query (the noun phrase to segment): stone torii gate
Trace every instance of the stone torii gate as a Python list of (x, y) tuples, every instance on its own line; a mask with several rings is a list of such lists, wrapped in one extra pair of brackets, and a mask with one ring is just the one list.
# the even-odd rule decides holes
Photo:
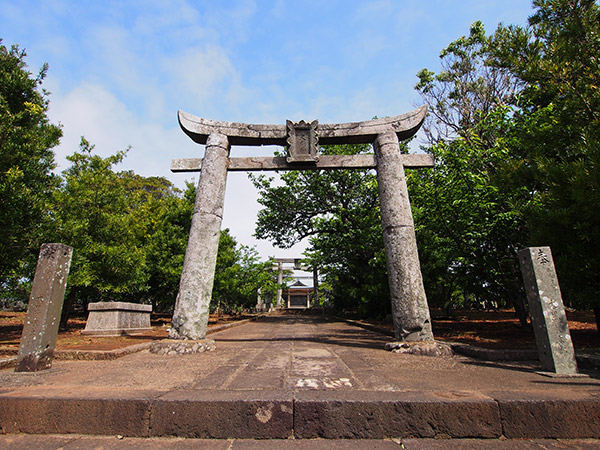
[[(318, 280), (318, 270), (317, 266), (313, 266), (312, 269), (307, 266), (302, 264), (303, 259), (297, 258), (274, 258), (274, 261), (277, 265), (277, 282), (280, 286), (283, 281), (283, 276), (284, 264), (293, 264), (293, 268), (296, 270), (308, 271), (312, 270), (313, 288), (313, 302), (318, 302), (319, 283)], [(283, 303), (282, 298), (282, 289), (278, 288), (276, 296), (276, 307), (282, 307)]]
[[(401, 154), (399, 141), (412, 137), (419, 129), (426, 115), (426, 106), (396, 117), (344, 124), (325, 124), (287, 121), (286, 125), (258, 125), (208, 120), (180, 111), (178, 115), (181, 128), (195, 143), (206, 145), (204, 158), (174, 159), (171, 168), (172, 172), (189, 172), (200, 171), (197, 193), (187, 248), (169, 338), (194, 340), (205, 339), (206, 333), (222, 217), (227, 171), (354, 169), (376, 168), (377, 174), (381, 214), (395, 333), (397, 339), (404, 341), (424, 341), (433, 340), (430, 317), (420, 269), (413, 221), (404, 171), (405, 167), (414, 168), (434, 166), (432, 156), (424, 154)], [(254, 146), (267, 145), (287, 146), (288, 157), (263, 157), (229, 158), (230, 145)], [(350, 155), (318, 155), (318, 145), (356, 144), (372, 143), (376, 154)]]

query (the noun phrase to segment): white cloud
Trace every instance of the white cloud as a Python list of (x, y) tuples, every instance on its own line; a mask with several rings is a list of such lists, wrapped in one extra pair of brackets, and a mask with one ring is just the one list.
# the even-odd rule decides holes
[(172, 89), (176, 90), (179, 96), (193, 96), (195, 102), (204, 102), (214, 97), (219, 97), (219, 90), (223, 90), (235, 77), (235, 71), (227, 55), (220, 47), (210, 45), (203, 48), (191, 48), (175, 56), (168, 56), (161, 61), (162, 68), (169, 76)]
[[(159, 122), (146, 122), (129, 109), (110, 92), (98, 85), (82, 84), (63, 94), (55, 80), (49, 79), (48, 83), (55, 93), (52, 98), (49, 116), (54, 123), (62, 122), (64, 135), (59, 146), (55, 149), (59, 170), (63, 170), (69, 165), (65, 158), (79, 148), (80, 136), (85, 136), (95, 147), (95, 152), (104, 157), (131, 146), (130, 150), (124, 162), (117, 170), (132, 170), (144, 176), (165, 176), (180, 187), (184, 187), (184, 181), (192, 178), (193, 174), (172, 174), (169, 169), (171, 158), (188, 157), (202, 157), (205, 148), (194, 143), (177, 127), (175, 114), (173, 114), (173, 127), (165, 127)], [(257, 214), (260, 206), (256, 200), (257, 195), (256, 190), (245, 173), (230, 173), (228, 178), (224, 213), (223, 228), (229, 228), (238, 241), (246, 245), (256, 246), (263, 258), (270, 255), (285, 256), (299, 256), (306, 245), (297, 246), (290, 250), (274, 249), (270, 243), (253, 238)], [(246, 147), (232, 149), (233, 155), (264, 154), (272, 154), (273, 148), (256, 149)]]
[[(173, 114), (173, 127), (165, 128), (159, 123), (144, 122), (122, 102), (102, 86), (90, 84), (82, 84), (63, 94), (56, 86), (53, 90), (49, 115), (53, 122), (61, 122), (63, 126), (63, 135), (60, 146), (55, 149), (59, 170), (64, 170), (68, 164), (65, 157), (78, 149), (81, 136), (85, 136), (95, 147), (95, 152), (104, 157), (131, 146), (132, 147), (124, 163), (123, 168), (132, 169), (145, 176), (156, 175), (169, 176), (170, 157), (178, 157), (172, 154), (174, 141), (185, 146), (187, 137), (183, 136), (176, 124), (175, 114)], [(190, 142), (189, 147), (194, 145)]]

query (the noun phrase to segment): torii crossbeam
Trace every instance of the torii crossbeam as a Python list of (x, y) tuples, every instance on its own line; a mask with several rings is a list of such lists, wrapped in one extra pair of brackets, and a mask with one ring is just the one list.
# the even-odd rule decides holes
[[(206, 145), (204, 159), (173, 159), (171, 168), (173, 172), (200, 171), (197, 193), (187, 249), (170, 332), (171, 339), (205, 339), (214, 277), (224, 199), (227, 171), (353, 169), (375, 168), (377, 173), (384, 240), (396, 339), (407, 341), (433, 341), (430, 316), (421, 275), (412, 216), (404, 171), (405, 167), (433, 167), (433, 159), (430, 155), (416, 154), (404, 155), (400, 153), (399, 139), (408, 139), (418, 131), (426, 116), (426, 106), (396, 117), (342, 124), (323, 124), (301, 121), (296, 123), (289, 121), (284, 125), (256, 125), (208, 120), (180, 111), (178, 115), (181, 128), (195, 142)], [(263, 157), (229, 158), (230, 145), (258, 146), (263, 145), (281, 145), (287, 147), (288, 157)], [(318, 145), (372, 143), (375, 151), (374, 155), (318, 155)]]

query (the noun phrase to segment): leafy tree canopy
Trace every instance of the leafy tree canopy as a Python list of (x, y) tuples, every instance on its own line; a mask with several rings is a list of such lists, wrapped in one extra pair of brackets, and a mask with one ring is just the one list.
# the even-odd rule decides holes
[(220, 234), (215, 276), (211, 302), (211, 308), (217, 311), (234, 312), (252, 308), (256, 305), (259, 288), (263, 296), (270, 297), (277, 289), (277, 285), (272, 260), (261, 261), (256, 250), (239, 244), (234, 237), (230, 235), (229, 229), (223, 229)]
[[(282, 185), (274, 185), (274, 179), (263, 176), (251, 177), (259, 191), (259, 202), (265, 207), (259, 212), (256, 233), (257, 237), (271, 240), (281, 247), (288, 247), (305, 238), (309, 238), (310, 247), (307, 251), (308, 260), (318, 267), (325, 280), (323, 293), (339, 308), (358, 312), (362, 314), (382, 315), (389, 310), (388, 289), (386, 276), (376, 177), (372, 171), (333, 170), (329, 171), (289, 171), (281, 175)], [(324, 146), (319, 150), (324, 154), (353, 154), (371, 152), (371, 147), (367, 145)]]
[(4, 284), (17, 284), (20, 278), (31, 275), (35, 269), (35, 261), (42, 241), (40, 236), (47, 218), (48, 201), (56, 184), (56, 179), (51, 172), (54, 167), (54, 155), (51, 149), (59, 143), (62, 132), (59, 126), (51, 124), (47, 116), (48, 104), (48, 93), (40, 87), (48, 69), (46, 63), (35, 77), (29, 72), (25, 61), (26, 53), (14, 44), (11, 48), (5, 47), (0, 39), (0, 204), (2, 205), (0, 215), (0, 253), (2, 257), (0, 264), (0, 281)]

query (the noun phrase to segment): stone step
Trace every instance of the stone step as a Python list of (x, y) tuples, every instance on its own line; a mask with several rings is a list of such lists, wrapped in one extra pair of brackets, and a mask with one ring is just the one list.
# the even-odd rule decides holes
[(596, 438), (600, 436), (600, 398), (581, 398), (557, 399), (513, 393), (500, 394), (493, 398), (481, 395), (465, 396), (412, 392), (310, 390), (298, 391), (230, 391), (198, 390), (157, 391), (143, 390), (111, 390), (76, 393), (63, 389), (28, 388), (0, 394), (0, 425), (4, 433), (118, 435), (134, 437), (171, 436), (190, 438), (309, 439), (451, 438), (563, 438), (567, 439)]

